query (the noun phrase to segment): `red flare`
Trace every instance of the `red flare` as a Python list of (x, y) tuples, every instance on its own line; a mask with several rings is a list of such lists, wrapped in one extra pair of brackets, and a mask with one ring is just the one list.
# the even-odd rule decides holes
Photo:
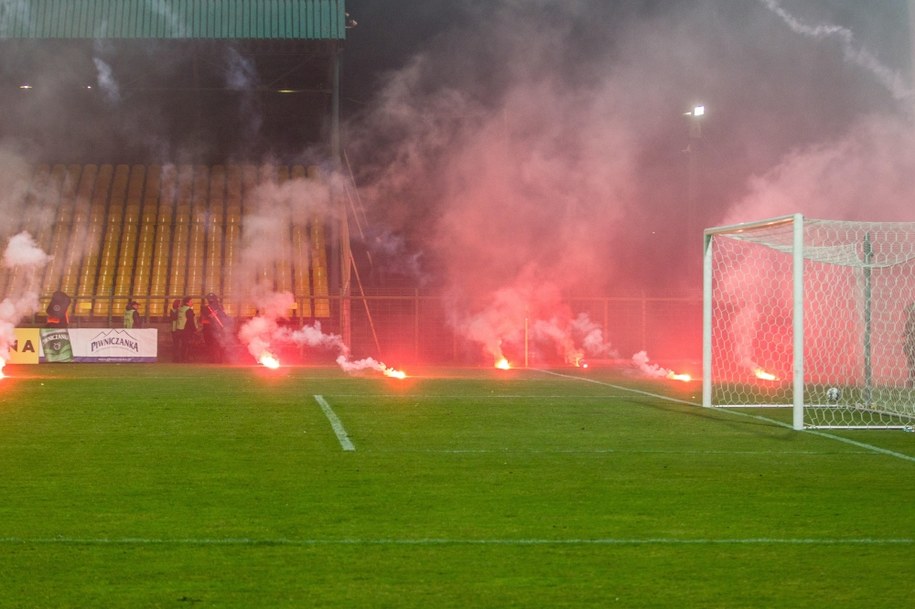
[(682, 373), (682, 374), (671, 371), (670, 370), (666, 376), (668, 379), (675, 380), (683, 382), (688, 382), (692, 381), (692, 376), (686, 373)]
[(278, 369), (280, 366), (280, 362), (274, 355), (267, 351), (264, 351), (258, 359), (258, 363), (268, 368), (273, 369)]
[(771, 381), (775, 381), (779, 380), (777, 376), (773, 374), (766, 371), (759, 367), (756, 367), (753, 372), (756, 378), (762, 380)]

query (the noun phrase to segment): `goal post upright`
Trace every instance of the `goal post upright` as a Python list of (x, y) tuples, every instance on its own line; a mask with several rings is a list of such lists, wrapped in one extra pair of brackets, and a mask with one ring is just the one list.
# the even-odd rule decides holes
[(792, 322), (792, 356), (793, 360), (792, 369), (793, 395), (793, 429), (798, 430), (804, 429), (804, 224), (803, 215), (798, 213), (792, 216), (793, 225), (792, 282), (793, 303)]
[(703, 320), (702, 331), (702, 373), (703, 377), (702, 392), (702, 406), (706, 408), (712, 408), (711, 382), (712, 378), (712, 349), (711, 345), (712, 335), (712, 246), (713, 242), (710, 230), (704, 230), (703, 266), (703, 301), (702, 316)]

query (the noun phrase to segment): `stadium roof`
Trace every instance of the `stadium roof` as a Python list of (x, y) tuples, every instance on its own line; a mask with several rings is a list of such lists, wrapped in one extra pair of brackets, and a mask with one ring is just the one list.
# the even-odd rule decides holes
[(0, 3), (0, 39), (168, 39), (341, 40), (345, 39), (346, 17), (344, 0), (21, 0)]

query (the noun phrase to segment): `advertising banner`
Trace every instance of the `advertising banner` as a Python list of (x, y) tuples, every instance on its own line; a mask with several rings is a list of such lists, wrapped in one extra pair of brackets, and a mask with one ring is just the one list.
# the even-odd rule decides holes
[(8, 363), (17, 364), (39, 364), (39, 359), (41, 346), (39, 329), (35, 328), (14, 328), (14, 339), (9, 348), (9, 358)]
[(80, 363), (103, 362), (153, 362), (157, 361), (158, 337), (158, 330), (154, 328), (142, 329), (76, 328), (44, 328), (36, 331), (40, 333), (40, 351), (39, 358), (41, 362), (76, 362)]

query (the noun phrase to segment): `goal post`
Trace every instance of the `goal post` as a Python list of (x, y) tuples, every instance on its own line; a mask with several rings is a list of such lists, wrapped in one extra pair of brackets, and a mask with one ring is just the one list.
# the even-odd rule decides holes
[(863, 222), (811, 219), (797, 214), (704, 230), (703, 295), (703, 407), (792, 407), (793, 428), (913, 428), (915, 417), (915, 223)]

